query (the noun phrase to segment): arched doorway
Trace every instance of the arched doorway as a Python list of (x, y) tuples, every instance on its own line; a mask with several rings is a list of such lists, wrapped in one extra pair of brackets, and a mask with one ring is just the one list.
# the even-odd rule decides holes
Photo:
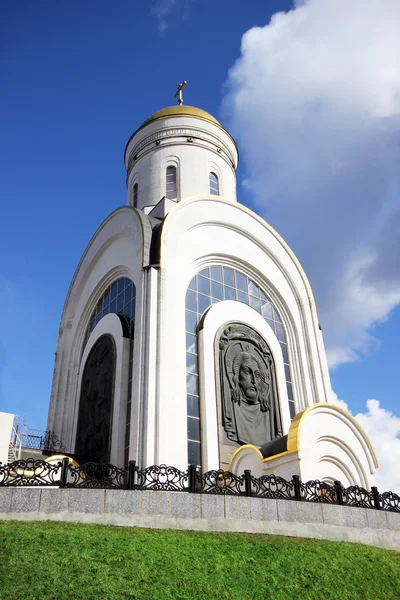
[(110, 458), (112, 414), (114, 389), (114, 383), (116, 356), (114, 342), (110, 335), (104, 335), (98, 339), (90, 352), (85, 365), (82, 377), (75, 454), (85, 461), (96, 461), (109, 462)]

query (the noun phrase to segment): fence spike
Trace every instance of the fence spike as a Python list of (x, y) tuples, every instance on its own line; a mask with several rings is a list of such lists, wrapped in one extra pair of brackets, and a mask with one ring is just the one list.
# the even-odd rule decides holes
[(376, 486), (372, 486), (371, 489), (373, 496), (374, 505), (377, 510), (381, 510), (380, 495), (377, 487)]
[(136, 461), (132, 460), (130, 462), (129, 460), (128, 471), (128, 476), (127, 489), (129, 490), (133, 490), (135, 489), (135, 485), (136, 465)]
[(301, 493), (301, 484), (300, 477), (297, 475), (293, 475), (292, 479), (293, 481), (295, 497), (295, 500), (300, 501), (302, 500)]
[(60, 481), (60, 488), (64, 489), (67, 485), (68, 471), (69, 463), (69, 459), (70, 458), (66, 457), (62, 460), (61, 468)]
[(244, 471), (245, 491), (245, 493), (247, 497), (251, 497), (252, 496), (251, 475), (251, 470), (247, 469), (245, 470)]

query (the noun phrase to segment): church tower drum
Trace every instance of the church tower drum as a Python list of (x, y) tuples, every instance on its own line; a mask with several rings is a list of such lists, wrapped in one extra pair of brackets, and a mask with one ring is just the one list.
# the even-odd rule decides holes
[(166, 108), (158, 111), (148, 118), (135, 132), (128, 141), (125, 151), (125, 165), (127, 172), (128, 204), (142, 210), (147, 214), (164, 198), (170, 201), (166, 205), (171, 206), (171, 202), (178, 202), (182, 199), (200, 195), (212, 195), (223, 196), (236, 201), (236, 171), (238, 160), (238, 153), (234, 140), (215, 118), (205, 111), (195, 107), (180, 105)]
[(237, 144), (215, 118), (201, 109), (180, 104), (154, 112), (131, 136), (124, 151), (127, 176), (128, 204), (114, 211), (102, 224), (89, 243), (74, 276), (65, 303), (60, 326), (48, 424), (71, 453), (101, 457), (121, 466), (134, 459), (141, 467), (164, 463), (183, 469), (190, 463), (209, 469), (227, 468), (241, 449), (254, 448), (261, 457), (285, 453), (293, 437), (291, 425), (302, 411), (329, 403), (331, 389), (323, 342), (310, 285), (296, 257), (276, 231), (256, 214), (236, 201)]

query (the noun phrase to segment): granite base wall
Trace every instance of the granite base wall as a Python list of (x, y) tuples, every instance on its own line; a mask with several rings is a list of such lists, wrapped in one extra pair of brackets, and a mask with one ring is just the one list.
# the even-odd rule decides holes
[(356, 542), (400, 551), (400, 514), (383, 511), (334, 505), (280, 500), (167, 492), (44, 488), (2, 488), (0, 492), (0, 520), (22, 520), (26, 521), (51, 520), (168, 529), (245, 532)]

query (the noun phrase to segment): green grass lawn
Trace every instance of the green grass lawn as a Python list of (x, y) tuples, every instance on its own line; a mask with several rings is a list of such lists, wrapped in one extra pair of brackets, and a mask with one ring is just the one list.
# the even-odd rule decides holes
[(173, 531), (49, 522), (0, 522), (0, 600), (127, 599), (227, 599), (231, 600), (270, 599), (373, 600), (400, 599), (400, 553), (356, 544), (259, 535)]

